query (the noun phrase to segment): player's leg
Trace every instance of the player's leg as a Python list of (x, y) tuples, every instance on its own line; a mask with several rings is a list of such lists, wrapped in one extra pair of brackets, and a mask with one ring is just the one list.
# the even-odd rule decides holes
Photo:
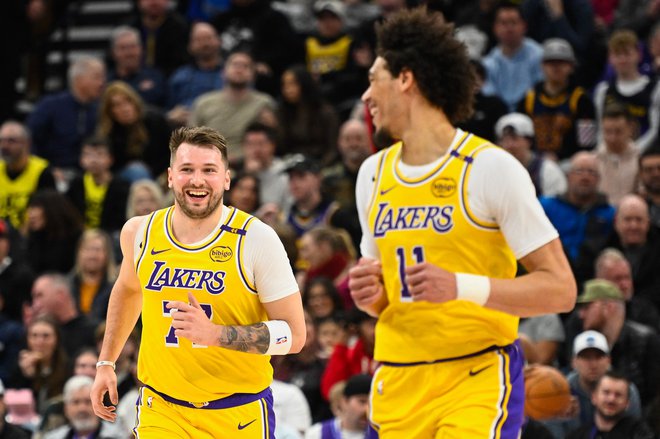
[(432, 403), (433, 389), (439, 380), (433, 376), (433, 365), (399, 367), (391, 366), (381, 366), (376, 372), (373, 379), (370, 396), (370, 410), (369, 419), (379, 439), (429, 439), (433, 438), (434, 424), (431, 414), (430, 405)]
[(166, 439), (185, 439), (190, 437), (190, 433), (186, 429), (188, 422), (182, 414), (180, 408), (182, 408), (164, 400), (158, 395), (149, 389), (142, 387), (140, 389), (138, 399), (136, 403), (136, 424), (133, 430), (134, 437), (138, 439), (157, 439), (161, 438)]
[(445, 410), (440, 420), (435, 439), (518, 439), (523, 419), (524, 391), (522, 350), (515, 344), (507, 348), (467, 360), (454, 365), (457, 369), (450, 373), (455, 375), (458, 382), (451, 395), (446, 396), (454, 401), (452, 410)]

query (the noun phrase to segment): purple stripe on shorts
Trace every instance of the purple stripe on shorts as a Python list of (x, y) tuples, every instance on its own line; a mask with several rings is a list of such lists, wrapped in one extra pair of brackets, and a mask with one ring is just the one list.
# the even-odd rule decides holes
[(507, 416), (502, 427), (500, 439), (518, 439), (523, 422), (524, 416), (524, 376), (523, 371), (524, 361), (522, 349), (517, 339), (513, 344), (506, 347), (504, 351), (508, 356), (508, 372), (511, 382), (510, 395), (507, 406)]
[(269, 425), (268, 439), (275, 439), (275, 434), (276, 422), (275, 413), (273, 407), (273, 397), (272, 392), (269, 387), (267, 390), (267, 396), (263, 399), (265, 399), (267, 405), (266, 409), (268, 414), (268, 427)]
[(234, 407), (251, 403), (262, 398), (267, 398), (270, 394), (270, 404), (272, 409), (272, 393), (269, 387), (260, 392), (255, 394), (241, 393), (236, 393), (224, 398), (212, 401), (196, 404), (174, 398), (156, 390), (150, 386), (146, 385), (145, 386), (168, 402), (185, 407), (201, 409), (221, 409)]

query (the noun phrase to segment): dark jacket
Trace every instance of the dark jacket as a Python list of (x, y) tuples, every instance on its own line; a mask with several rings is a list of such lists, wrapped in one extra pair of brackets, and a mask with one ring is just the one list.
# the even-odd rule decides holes
[(658, 393), (660, 382), (660, 338), (650, 327), (634, 322), (626, 320), (619, 336), (611, 350), (612, 368), (622, 373), (638, 387), (643, 407), (647, 405)]
[(608, 432), (601, 432), (593, 425), (585, 425), (570, 433), (566, 437), (566, 439), (654, 439), (655, 436), (644, 422), (640, 420), (635, 420), (634, 418), (626, 416), (620, 420), (614, 428)]
[(70, 167), (77, 168), (80, 154), (82, 141), (93, 133), (96, 126), (98, 107), (97, 102), (83, 105), (76, 100), (71, 92), (65, 91), (60, 93), (47, 96), (40, 100), (28, 118), (27, 124), (32, 134), (32, 151), (35, 155), (45, 158), (55, 167)]

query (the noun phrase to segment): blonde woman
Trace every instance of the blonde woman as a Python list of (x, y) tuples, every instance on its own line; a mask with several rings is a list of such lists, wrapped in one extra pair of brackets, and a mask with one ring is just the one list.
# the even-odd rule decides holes
[(114, 159), (113, 171), (131, 182), (141, 178), (157, 177), (167, 169), (169, 156), (168, 144), (171, 130), (164, 116), (157, 110), (146, 106), (138, 94), (127, 84), (121, 81), (114, 81), (109, 84), (101, 98), (97, 128), (97, 135), (105, 137), (109, 140)]
[(130, 188), (127, 203), (126, 218), (129, 219), (135, 216), (140, 216), (149, 214), (168, 205), (166, 202), (164, 193), (160, 186), (152, 180), (148, 179), (142, 179), (133, 183)]

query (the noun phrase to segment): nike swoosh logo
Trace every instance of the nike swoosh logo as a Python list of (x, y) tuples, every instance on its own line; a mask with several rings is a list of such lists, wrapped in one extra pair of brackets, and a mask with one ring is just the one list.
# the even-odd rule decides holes
[(164, 249), (165, 250), (160, 250), (156, 251), (153, 247), (151, 250), (151, 255), (157, 255), (159, 254), (170, 250), (170, 248)]
[(469, 375), (471, 376), (475, 376), (479, 374), (485, 370), (491, 367), (492, 365), (493, 364), (489, 365), (477, 370), (470, 370)]
[(244, 429), (256, 421), (256, 419), (251, 420), (253, 421), (248, 422), (248, 423), (243, 425), (239, 422), (238, 426), (238, 430), (242, 430)]
[(380, 195), (382, 196), (386, 194), (395, 188), (397, 186), (393, 186), (387, 189), (383, 190), (380, 191)]

